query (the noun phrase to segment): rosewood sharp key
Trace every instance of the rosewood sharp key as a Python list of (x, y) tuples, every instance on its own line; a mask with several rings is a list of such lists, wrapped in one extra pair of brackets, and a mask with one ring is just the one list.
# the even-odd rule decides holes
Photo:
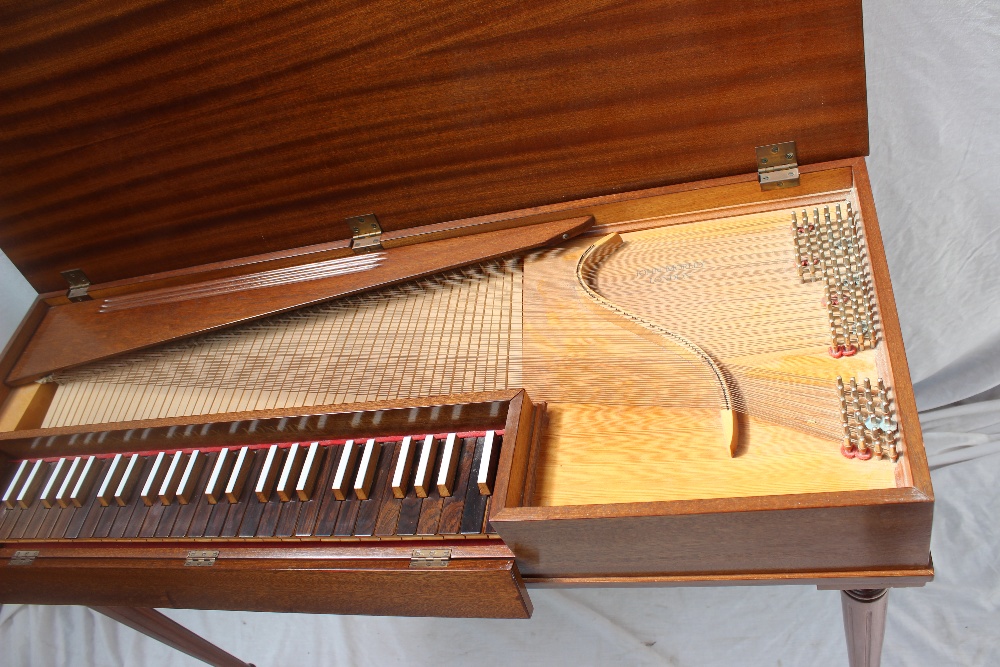
[(43, 506), (50, 509), (57, 504), (56, 498), (58, 491), (61, 487), (70, 465), (69, 459), (62, 458), (58, 460), (55, 464), (42, 489), (39, 498)]
[(73, 460), (60, 488), (57, 493), (56, 500), (59, 506), (64, 509), (71, 506), (70, 496), (75, 485), (81, 469), (85, 460), (81, 457), (76, 457)]
[(281, 470), (276, 487), (277, 492), (281, 502), (287, 502), (296, 497), (295, 487), (303, 465), (305, 457), (305, 448), (299, 443), (293, 443), (288, 449), (285, 456), (285, 463)]
[(21, 461), (17, 468), (2, 497), (2, 501), (4, 506), (9, 509), (14, 509), (17, 504), (17, 493), (22, 485), (31, 465), (27, 459)]
[(223, 449), (218, 452), (215, 464), (213, 468), (204, 492), (206, 500), (210, 504), (216, 504), (224, 497), (226, 485), (234, 462), (235, 456), (233, 450)]
[(122, 454), (116, 454), (113, 458), (106, 474), (98, 487), (97, 497), (100, 504), (106, 507), (113, 501), (113, 495), (117, 488), (120, 481), (126, 465)]
[(306, 502), (312, 498), (318, 476), (320, 472), (325, 452), (325, 448), (321, 447), (318, 441), (310, 444), (306, 453), (304, 462), (298, 479), (295, 485), (295, 492), (299, 500)]
[(155, 457), (149, 473), (140, 493), (140, 497), (143, 503), (147, 506), (151, 506), (158, 501), (158, 493), (169, 464), (166, 458), (166, 452), (159, 452)]
[(368, 499), (370, 495), (379, 457), (381, 450), (381, 444), (377, 442), (373, 439), (369, 439), (366, 443), (362, 453), (357, 476), (354, 485), (354, 490), (358, 498), (362, 500)]
[(177, 488), (179, 480), (184, 468), (184, 457), (183, 453), (178, 451), (171, 458), (159, 490), (158, 497), (163, 505), (171, 505), (176, 497)]
[(434, 488), (433, 477), (433, 471), (436, 460), (437, 448), (437, 442), (432, 435), (427, 435), (424, 439), (421, 450), (414, 482), (417, 497), (426, 498), (430, 492)]
[(228, 501), (232, 504), (238, 503), (241, 497), (254, 460), (253, 452), (246, 446), (241, 448), (236, 456), (231, 473), (225, 488), (225, 495)]
[(401, 499), (405, 497), (408, 489), (410, 474), (414, 457), (415, 446), (411, 436), (405, 436), (402, 441), (395, 468), (392, 479), (392, 490), (394, 497)]
[(353, 440), (348, 440), (343, 447), (331, 488), (337, 500), (345, 500), (350, 491), (351, 485), (350, 480), (355, 464), (359, 447)]
[(28, 509), (34, 501), (39, 490), (45, 478), (48, 467), (47, 463), (39, 458), (30, 469), (17, 495), (17, 505), (22, 509)]
[(201, 475), (206, 459), (206, 455), (199, 450), (193, 450), (190, 455), (183, 472), (179, 479), (176, 494), (178, 502), (183, 505), (187, 505), (197, 494), (196, 486)]
[(70, 497), (70, 501), (76, 508), (82, 508), (87, 503), (91, 491), (102, 468), (102, 462), (94, 456), (89, 456), (82, 465), (82, 469)]
[(442, 497), (448, 497), (452, 495), (454, 489), (456, 473), (461, 447), (460, 443), (457, 443), (457, 434), (452, 433), (447, 436), (441, 452), (441, 456), (440, 467), (437, 479), (437, 487), (439, 492)]
[(129, 459), (122, 474), (120, 481), (114, 494), (114, 499), (119, 506), (124, 507), (128, 505), (131, 500), (141, 472), (143, 467), (144, 462), (143, 458), (138, 454), (133, 454)]

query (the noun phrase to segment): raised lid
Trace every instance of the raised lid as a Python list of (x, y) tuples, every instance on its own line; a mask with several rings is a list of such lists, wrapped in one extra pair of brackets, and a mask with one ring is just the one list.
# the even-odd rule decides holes
[(623, 3), (598, 0), (338, 3), (283, 0), (208, 4), (135, 0), (127, 4), (22, 3), (0, 11), (0, 247), (40, 292), (67, 288), (59, 272), (79, 268), (95, 283), (347, 238), (345, 217), (374, 212), (386, 231), (610, 193), (754, 171), (754, 146), (796, 140), (800, 164), (863, 155), (868, 152), (861, 1), (682, 0)]

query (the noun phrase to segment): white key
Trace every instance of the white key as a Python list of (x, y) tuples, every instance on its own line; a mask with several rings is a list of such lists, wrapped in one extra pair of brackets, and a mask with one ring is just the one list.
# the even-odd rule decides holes
[(309, 501), (312, 495), (325, 452), (325, 448), (320, 447), (319, 442), (314, 442), (309, 446), (295, 489), (296, 494), (301, 501)]
[(225, 491), (225, 485), (227, 481), (233, 464), (236, 457), (233, 450), (224, 449), (219, 452), (204, 493), (206, 499), (209, 504), (216, 504), (224, 497)]
[(40, 499), (44, 507), (51, 508), (56, 505), (56, 498), (58, 490), (62, 485), (70, 464), (68, 459), (60, 459), (56, 463), (43, 488), (40, 495)]
[(71, 506), (70, 495), (76, 483), (79, 473), (83, 466), (84, 459), (81, 457), (76, 457), (71, 462), (70, 467), (56, 496), (56, 499), (60, 507), (65, 508)]
[(137, 454), (133, 454), (128, 461), (119, 483), (114, 494), (114, 499), (119, 506), (126, 506), (129, 502), (132, 496), (140, 474), (142, 466), (142, 458)]
[(26, 474), (30, 469), (29, 460), (22, 460), (15, 472), (2, 497), (3, 505), (9, 509), (13, 509), (16, 505), (17, 499), (17, 492), (23, 484)]
[(20, 490), (17, 496), (17, 505), (23, 509), (29, 508), (44, 480), (48, 465), (43, 460), (38, 459), (27, 474)]
[(353, 440), (348, 440), (344, 446), (331, 489), (336, 499), (341, 500), (346, 500), (350, 486), (350, 476), (353, 471), (359, 448)]
[(458, 436), (454, 433), (450, 433), (447, 437), (441, 452), (441, 456), (440, 467), (437, 480), (437, 486), (439, 493), (442, 497), (449, 497), (453, 493), (458, 460), (461, 447), (456, 441)]
[(116, 491), (124, 471), (125, 465), (122, 454), (116, 454), (112, 460), (111, 464), (104, 478), (99, 487), (97, 496), (99, 503), (103, 506), (108, 506), (112, 501), (114, 492)]
[(249, 447), (242, 447), (236, 456), (231, 475), (226, 486), (225, 493), (227, 499), (231, 503), (238, 503), (250, 471), (252, 455), (250, 451)]
[(89, 456), (82, 465), (82, 468), (76, 483), (70, 496), (70, 502), (76, 507), (82, 507), (88, 498), (91, 491), (101, 470), (100, 460), (93, 456)]
[(169, 464), (165, 452), (159, 452), (154, 459), (153, 463), (148, 476), (140, 492), (140, 497), (145, 505), (151, 506), (158, 501), (158, 493)]
[(400, 450), (395, 470), (393, 474), (391, 486), (394, 497), (399, 498), (404, 498), (407, 492), (410, 473), (414, 456), (415, 446), (413, 445), (411, 436), (405, 436), (400, 445)]
[(433, 471), (436, 460), (438, 445), (438, 441), (431, 435), (427, 435), (424, 440), (419, 459), (417, 468), (417, 472), (414, 479), (414, 486), (417, 496), (423, 498), (427, 497), (433, 488)]
[(196, 492), (195, 488), (204, 466), (207, 456), (198, 450), (194, 450), (189, 457), (183, 473), (179, 480), (176, 494), (178, 502), (183, 505), (187, 505), (194, 496)]
[(477, 474), (477, 484), (481, 495), (491, 495), (493, 490), (493, 485), (495, 480), (496, 468), (500, 447), (494, 431), (487, 431), (485, 435), (483, 447), (480, 460), (480, 467)]
[(261, 472), (254, 490), (257, 499), (261, 502), (267, 502), (270, 498), (278, 474), (280, 455), (280, 451), (278, 445), (271, 445), (268, 450)]
[(164, 505), (170, 505), (176, 497), (176, 493), (179, 480), (184, 469), (184, 456), (182, 452), (176, 452), (170, 460), (169, 465), (163, 478), (158, 495), (160, 502)]
[(286, 459), (277, 483), (277, 492), (282, 502), (287, 502), (296, 497), (294, 486), (297, 481), (300, 474), (305, 455), (305, 449), (298, 443), (293, 443), (286, 453)]
[(379, 455), (382, 446), (373, 439), (369, 439), (366, 444), (362, 453), (357, 477), (355, 478), (354, 489), (355, 493), (359, 499), (364, 500), (369, 498)]

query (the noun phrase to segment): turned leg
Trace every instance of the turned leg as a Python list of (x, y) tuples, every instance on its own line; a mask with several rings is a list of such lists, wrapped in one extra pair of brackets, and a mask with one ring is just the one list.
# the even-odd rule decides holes
[(867, 589), (863, 590), (841, 590), (841, 596), (850, 667), (879, 667), (885, 628), (888, 594), (888, 589)]
[(151, 608), (108, 606), (92, 606), (90, 608), (161, 642), (175, 649), (216, 667), (253, 667), (228, 653), (175, 622), (156, 610)]

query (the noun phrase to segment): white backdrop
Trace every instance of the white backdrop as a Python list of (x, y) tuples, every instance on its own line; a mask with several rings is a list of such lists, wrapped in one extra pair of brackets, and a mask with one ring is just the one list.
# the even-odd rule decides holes
[[(920, 407), (937, 499), (932, 547), (938, 578), (925, 588), (893, 590), (882, 665), (998, 665), (1000, 657), (1000, 491), (1000, 303), (1000, 6), (989, 0), (874, 0), (864, 2), (872, 152), (869, 164), (910, 365)], [(371, 618), (166, 610), (168, 615), (258, 667), (281, 664), (396, 665), (702, 665), (846, 665), (838, 593), (787, 586), (758, 588), (531, 591), (536, 613), (530, 621)], [(0, 665), (195, 665), (199, 663), (83, 608), (5, 606), (0, 611)], [(35, 294), (0, 257), (0, 340), (5, 340)]]

